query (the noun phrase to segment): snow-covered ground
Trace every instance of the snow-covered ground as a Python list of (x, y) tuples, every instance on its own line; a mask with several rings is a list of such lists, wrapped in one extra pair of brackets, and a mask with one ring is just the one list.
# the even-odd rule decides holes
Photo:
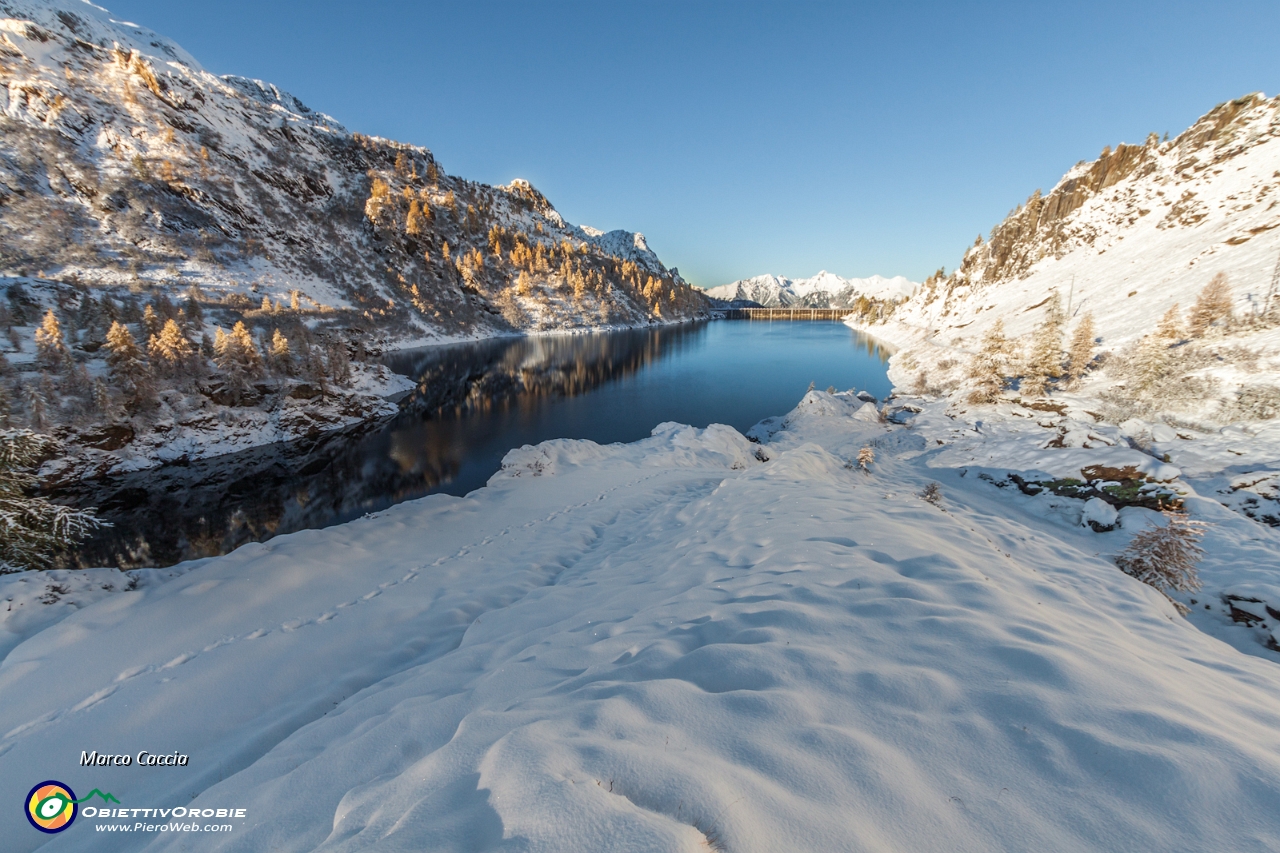
[[(245, 808), (229, 833), (99, 832), (94, 826), (165, 820), (82, 817), (49, 850), (731, 850), (1277, 850), (1280, 837), (1280, 659), (1214, 601), (1188, 623), (1162, 595), (1119, 572), (1109, 559), (1151, 512), (1125, 508), (1120, 530), (1095, 534), (1069, 499), (1031, 498), (978, 475), (992, 471), (939, 404), (923, 403), (910, 426), (895, 426), (852, 396), (811, 392), (793, 413), (755, 428), (755, 444), (727, 427), (659, 426), (651, 438), (628, 446), (564, 440), (512, 451), (488, 487), (463, 498), (434, 495), (340, 527), (279, 537), (103, 597), (47, 627), (15, 625), (20, 640), (0, 665), (0, 798), (13, 803), (43, 778), (115, 794), (123, 808)], [(1225, 511), (1208, 537), (1207, 576), (1234, 562), (1274, 572), (1280, 544), (1272, 530)], [(190, 755), (187, 767), (79, 767), (80, 751), (131, 755), (143, 750)], [(1052, 450), (1074, 467), (1090, 449), (1109, 464), (1139, 463), (1169, 477), (1140, 451), (1102, 444)], [(11, 809), (0, 813), (6, 849), (28, 851), (47, 841)], [(939, 506), (917, 496), (930, 481), (941, 485)], [(866, 445), (875, 451), (869, 472), (851, 462)], [(4, 578), (1, 600), (31, 576)], [(1212, 514), (1184, 483), (1193, 511)]]

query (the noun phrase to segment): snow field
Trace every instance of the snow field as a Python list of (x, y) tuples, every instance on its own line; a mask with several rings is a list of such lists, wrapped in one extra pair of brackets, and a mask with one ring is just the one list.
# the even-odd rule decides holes
[[(72, 786), (111, 787), (123, 803), (248, 808), (249, 820), (234, 833), (200, 840), (200, 850), (680, 851), (1276, 849), (1280, 837), (1280, 668), (1195, 630), (1160, 595), (1117, 571), (1098, 545), (1125, 539), (1047, 520), (1037, 503), (943, 466), (921, 432), (887, 426), (855, 398), (812, 391), (759, 447), (726, 427), (659, 426), (652, 438), (627, 446), (563, 440), (513, 451), (488, 487), (461, 499), (435, 495), (338, 528), (290, 535), (210, 561), (167, 583), (109, 596), (23, 642), (0, 663), (0, 796), (22, 797), (28, 777), (56, 769)], [(189, 768), (75, 768), (80, 749), (180, 751), (193, 756)], [(63, 833), (50, 850), (191, 850), (189, 838)], [(35, 847), (12, 813), (0, 814), (0, 833)], [(941, 509), (915, 496), (931, 480), (942, 484)], [(868, 443), (877, 456), (868, 473), (848, 465)]]

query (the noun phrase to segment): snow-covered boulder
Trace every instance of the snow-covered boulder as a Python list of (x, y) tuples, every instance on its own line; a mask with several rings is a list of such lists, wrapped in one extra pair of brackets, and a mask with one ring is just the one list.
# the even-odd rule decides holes
[(1104, 532), (1113, 530), (1118, 526), (1119, 520), (1117, 509), (1101, 498), (1093, 497), (1086, 501), (1082, 511), (1081, 526), (1090, 528), (1097, 532)]

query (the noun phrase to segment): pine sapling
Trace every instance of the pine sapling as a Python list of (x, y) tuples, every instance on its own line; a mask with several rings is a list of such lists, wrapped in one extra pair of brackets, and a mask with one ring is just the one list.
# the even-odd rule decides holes
[(870, 466), (874, 463), (875, 457), (874, 450), (868, 445), (861, 447), (857, 455), (857, 465), (864, 471), (869, 471)]
[(1205, 551), (1199, 544), (1209, 523), (1190, 519), (1186, 513), (1167, 509), (1162, 511), (1166, 521), (1165, 525), (1148, 528), (1137, 533), (1124, 551), (1115, 558), (1116, 564), (1126, 573), (1162, 592), (1183, 615), (1187, 612), (1186, 607), (1172, 598), (1169, 591), (1193, 592), (1201, 588), (1196, 567)]

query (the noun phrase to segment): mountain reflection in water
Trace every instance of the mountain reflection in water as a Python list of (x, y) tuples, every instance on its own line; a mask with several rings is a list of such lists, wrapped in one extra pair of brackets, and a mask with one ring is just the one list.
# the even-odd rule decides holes
[(867, 388), (879, 396), (890, 390), (884, 367), (890, 353), (873, 340), (834, 323), (720, 322), (586, 335), (504, 339), (396, 353), (385, 358), (392, 370), (417, 379), (417, 388), (401, 401), (402, 413), (382, 424), (331, 433), (317, 438), (97, 481), (56, 497), (98, 507), (100, 515), (115, 525), (84, 544), (66, 565), (161, 566), (227, 552), (243, 544), (302, 529), (325, 527), (435, 492), (463, 495), (485, 484), (509, 449), (553, 438), (588, 438), (602, 443), (638, 440), (667, 419), (702, 426), (715, 421), (745, 430), (762, 418), (792, 409), (808, 385)]

